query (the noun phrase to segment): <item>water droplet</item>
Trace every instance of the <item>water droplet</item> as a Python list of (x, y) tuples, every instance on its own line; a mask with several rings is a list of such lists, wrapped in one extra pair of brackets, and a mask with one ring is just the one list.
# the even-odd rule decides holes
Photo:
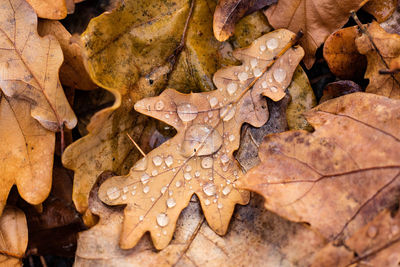
[(213, 112), (211, 111), (208, 112), (208, 117), (211, 118), (213, 117)]
[(123, 187), (123, 193), (127, 193), (129, 190), (127, 186)]
[(200, 172), (198, 171), (195, 172), (195, 177), (198, 177), (196, 178), (200, 177)]
[(155, 105), (155, 109), (158, 111), (163, 110), (164, 106), (165, 106), (163, 101), (161, 100), (160, 100), (156, 102)]
[(262, 52), (266, 50), (266, 46), (264, 45), (260, 45), (259, 50), (260, 48), (261, 53)]
[(124, 200), (128, 199), (127, 198), (127, 196), (126, 195), (122, 195), (121, 199)]
[(169, 190), (169, 196), (172, 196), (173, 195), (173, 191), (171, 190)]
[(252, 68), (255, 68), (258, 64), (258, 60), (254, 58), (252, 60), (251, 58), (250, 64)]
[(212, 108), (216, 106), (218, 103), (218, 99), (216, 97), (212, 97), (209, 101), (210, 105)]
[(235, 136), (233, 134), (229, 136), (229, 141), (232, 142), (235, 140)]
[(166, 167), (170, 167), (173, 163), (173, 158), (170, 154), (166, 159), (165, 157), (165, 161), (164, 159), (166, 165), (168, 166)]
[(190, 180), (192, 177), (190, 173), (184, 173), (184, 177), (186, 180)]
[(222, 164), (224, 165), (228, 162), (229, 162), (230, 159), (229, 158), (227, 154), (223, 154), (220, 159)]
[(131, 193), (133, 197), (136, 193), (136, 190), (134, 190), (131, 192)]
[(164, 227), (168, 225), (169, 221), (169, 219), (167, 215), (168, 214), (162, 213), (161, 213), (157, 215), (156, 219), (157, 223), (160, 227)]
[(260, 77), (262, 75), (262, 71), (260, 69), (256, 68), (253, 70), (254, 77), (255, 76), (256, 77)]
[(157, 176), (158, 175), (158, 171), (157, 170), (153, 170), (151, 174), (153, 175), (151, 176)]
[(147, 173), (144, 173), (141, 177), (141, 182), (144, 184), (146, 184), (148, 181), (149, 183), (150, 177)]
[(208, 196), (212, 196), (216, 194), (216, 190), (217, 190), (215, 185), (213, 184), (215, 183), (208, 183), (203, 186), (203, 192)]
[(204, 159), (203, 157), (201, 164), (202, 168), (207, 169), (212, 168), (213, 164), (213, 158), (209, 157), (205, 157)]
[(192, 169), (191, 165), (186, 165), (185, 170), (186, 172), (190, 172)]
[(273, 86), (269, 88), (271, 89), (270, 90), (275, 93), (278, 91), (277, 87)]
[(159, 156), (154, 156), (152, 160), (154, 165), (156, 166), (160, 166), (161, 165), (163, 161), (161, 157)]
[(236, 83), (232, 82), (230, 82), (227, 86), (227, 91), (229, 95), (233, 95), (236, 91), (238, 87)]
[(149, 186), (145, 186), (143, 189), (143, 193), (147, 194), (150, 190)]
[(239, 73), (237, 77), (238, 77), (238, 79), (242, 82), (246, 81), (248, 78), (248, 74), (246, 72), (243, 72)]
[(176, 205), (176, 201), (172, 198), (168, 198), (166, 202), (168, 208), (172, 208)]
[(133, 165), (133, 169), (139, 171), (143, 171), (147, 169), (147, 158), (145, 157), (136, 162), (134, 166)]
[(231, 104), (226, 107), (222, 108), (220, 111), (220, 116), (223, 120), (224, 121), (228, 121), (233, 118), (233, 117), (235, 114), (235, 107)]
[(139, 221), (143, 221), (144, 217), (142, 214), (140, 217), (139, 215)]
[(116, 187), (112, 187), (108, 189), (106, 193), (109, 199), (112, 200), (117, 199), (120, 195), (120, 190)]
[(204, 202), (205, 205), (207, 206), (211, 204), (210, 200), (206, 199)]
[(222, 209), (223, 208), (223, 204), (222, 203), (218, 203), (217, 207), (219, 208), (217, 209)]
[(272, 39), (267, 40), (266, 44), (269, 50), (272, 50), (277, 48), (279, 43), (278, 44), (278, 40), (274, 38), (270, 38)]
[(189, 103), (183, 103), (185, 104), (180, 104), (177, 108), (177, 112), (180, 119), (184, 122), (188, 122), (193, 120), (197, 117), (198, 113), (197, 107)]
[(153, 197), (151, 197), (151, 201), (154, 202), (155, 200), (155, 198)]
[(273, 75), (274, 79), (278, 82), (281, 83), (285, 80), (286, 76), (286, 71), (284, 69), (280, 68), (274, 70)]
[(225, 186), (222, 191), (223, 194), (226, 195), (227, 195), (231, 192), (231, 188), (229, 186)]
[(377, 235), (378, 229), (374, 226), (370, 226), (367, 231), (367, 235), (371, 238), (373, 238)]
[(170, 116), (169, 114), (165, 114), (164, 116), (167, 120), (168, 118), (169, 120)]
[(175, 185), (176, 187), (180, 187), (182, 185), (181, 181), (176, 181)]
[(167, 188), (167, 186), (165, 186), (161, 188), (161, 194), (164, 194), (166, 192)]
[(219, 150), (222, 145), (222, 138), (219, 133), (210, 126), (208, 125), (196, 124), (189, 127), (186, 131), (184, 140), (182, 146), (181, 154), (187, 157), (193, 156), (195, 152), (197, 156), (201, 156), (210, 155)]
[(267, 88), (268, 85), (266, 81), (263, 81), (261, 85), (263, 86), (261, 87), (265, 89), (266, 88)]

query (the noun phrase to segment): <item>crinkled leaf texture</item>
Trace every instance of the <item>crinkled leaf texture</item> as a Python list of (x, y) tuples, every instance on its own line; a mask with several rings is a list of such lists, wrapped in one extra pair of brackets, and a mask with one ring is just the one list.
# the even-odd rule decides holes
[[(129, 248), (134, 247), (144, 233), (149, 231), (156, 248), (161, 249), (168, 245), (172, 237), (179, 214), (188, 204), (193, 194), (198, 196), (206, 219), (211, 228), (219, 234), (225, 234), (235, 205), (248, 203), (248, 193), (234, 188), (233, 184), (243, 173), (232, 155), (239, 145), (240, 127), (245, 122), (258, 127), (264, 124), (268, 118), (268, 111), (264, 94), (276, 101), (282, 99), (285, 95), (284, 91), (290, 83), (293, 73), (304, 54), (302, 47), (291, 47), (295, 34), (287, 30), (282, 29), (260, 37), (248, 48), (236, 50), (233, 54), (244, 64), (219, 70), (214, 76), (214, 82), (218, 90), (202, 93), (183, 94), (171, 89), (165, 90), (160, 96), (141, 100), (135, 104), (135, 110), (163, 121), (177, 129), (177, 135), (149, 153), (131, 169), (129, 175), (110, 178), (100, 187), (99, 194), (101, 200), (110, 205), (126, 204), (123, 228), (120, 241), (121, 248)], [(284, 55), (276, 56), (289, 47)]]

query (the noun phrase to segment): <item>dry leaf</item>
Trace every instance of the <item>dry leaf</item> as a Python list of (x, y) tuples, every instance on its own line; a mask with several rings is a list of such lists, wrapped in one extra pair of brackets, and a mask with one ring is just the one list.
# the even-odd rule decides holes
[(269, 22), (275, 29), (280, 28), (285, 28), (294, 32), (303, 31), (304, 35), (300, 42), (301, 46), (305, 49), (306, 53), (304, 60), (305, 65), (310, 70), (315, 60), (314, 56), (317, 49), (331, 33), (341, 28), (347, 22), (350, 15), (350, 11), (360, 9), (359, 5), (365, 1), (361, 0), (344, 0), (340, 1), (332, 0), (324, 0), (320, 1), (312, 0), (280, 0), (277, 4), (270, 7), (265, 12)]
[(394, 12), (396, 9), (398, 0), (369, 0), (363, 7), (363, 9), (375, 17), (379, 23), (386, 21)]
[[(300, 47), (290, 48), (296, 35), (286, 30), (277, 30), (259, 38), (248, 48), (236, 50), (233, 55), (244, 63), (240, 66), (235, 66), (219, 70), (214, 76), (214, 82), (218, 89), (207, 93), (183, 94), (171, 89), (165, 90), (160, 96), (141, 100), (135, 104), (135, 110), (158, 119), (174, 127), (178, 131), (174, 137), (149, 153), (132, 168), (128, 176), (113, 177), (101, 186), (99, 193), (101, 200), (111, 205), (126, 204), (123, 230), (120, 243), (122, 248), (131, 248), (136, 244), (145, 232), (149, 231), (156, 248), (161, 249), (168, 245), (172, 237), (177, 219), (183, 208), (187, 206), (193, 193), (199, 197), (207, 221), (211, 228), (219, 234), (226, 233), (235, 204), (247, 204), (248, 195), (232, 187), (231, 183), (241, 176), (241, 170), (235, 161), (232, 154), (239, 146), (240, 125), (246, 122), (259, 127), (267, 121), (268, 115), (265, 99), (261, 98), (261, 92), (274, 100), (279, 100), (285, 95), (284, 90), (290, 83), (293, 73), (304, 53)], [(272, 65), (265, 74), (264, 69)], [(254, 90), (247, 89), (254, 84)]]
[(64, 124), (71, 130), (75, 125), (77, 120), (71, 109), (65, 96), (58, 78), (58, 71), (63, 59), (63, 55), (57, 40), (51, 36), (40, 38), (36, 31), (37, 23), (37, 18), (32, 8), (23, 0), (10, 0), (8, 1), (1, 1), (0, 6), (0, 76), (0, 86), (6, 96), (15, 98), (25, 100), (31, 103), (31, 115), (36, 119), (46, 128), (54, 131), (59, 130)]
[(391, 33), (395, 33), (400, 34), (400, 26), (398, 22), (400, 18), (400, 4), (398, 4), (396, 9), (392, 16), (384, 22), (380, 23), (380, 25), (386, 32)]
[(392, 203), (397, 203), (400, 196), (399, 187), (400, 183), (399, 124), (400, 101), (390, 99), (372, 94), (355, 93), (325, 102), (307, 113), (306, 117), (316, 130), (312, 133), (301, 131), (291, 131), (279, 134), (269, 135), (261, 146), (259, 154), (262, 163), (248, 172), (244, 178), (238, 181), (237, 186), (242, 189), (250, 189), (263, 195), (266, 199), (265, 204), (266, 208), (290, 220), (310, 223), (312, 227), (320, 231), (323, 235), (331, 240), (346, 237), (375, 216), (378, 212)]
[(398, 266), (400, 261), (400, 212), (396, 211), (397, 215), (392, 215), (390, 210), (385, 210), (380, 213), (370, 222), (339, 246), (331, 243), (321, 250), (314, 258), (313, 267), (332, 266), (344, 267), (354, 264), (365, 266)]
[(337, 97), (345, 95), (356, 92), (361, 92), (362, 88), (356, 83), (352, 81), (346, 80), (343, 80), (331, 83), (330, 83), (326, 85), (323, 92), (323, 96), (321, 98), (319, 103), (321, 103)]
[[(223, 237), (218, 236), (206, 224), (198, 201), (191, 201), (188, 207), (184, 209), (177, 223), (177, 229), (171, 242), (166, 248), (160, 251), (155, 251), (148, 235), (144, 236), (135, 248), (123, 251), (118, 244), (119, 235), (122, 229), (123, 211), (120, 207), (109, 207), (102, 203), (97, 197), (98, 186), (95, 185), (91, 193), (90, 202), (90, 210), (100, 217), (99, 223), (87, 231), (80, 233), (75, 262), (75, 266), (216, 266), (308, 266), (311, 262), (311, 255), (323, 247), (326, 241), (320, 236), (303, 225), (289, 222), (263, 208), (261, 198), (256, 196), (251, 201), (249, 205), (238, 207), (235, 211), (229, 232)], [(101, 179), (106, 178), (110, 174), (102, 174)], [(306, 241), (308, 246), (303, 246)]]
[(325, 42), (323, 50), (323, 55), (332, 73), (341, 79), (358, 80), (362, 80), (364, 75), (367, 64), (366, 57), (358, 52), (355, 42), (355, 40), (358, 35), (358, 30), (357, 25), (353, 27), (343, 28), (331, 34)]
[(71, 35), (64, 27), (61, 23), (57, 21), (45, 20), (39, 20), (38, 31), (41, 36), (50, 35), (54, 35), (59, 42), (64, 55), (64, 61), (60, 69), (60, 80), (63, 85), (78, 89), (85, 90), (90, 90), (98, 88), (92, 81), (87, 72), (84, 66), (84, 61), (82, 53), (82, 48), (75, 42), (71, 42)]
[(26, 0), (33, 8), (39, 17), (49, 19), (60, 20), (66, 17), (67, 15), (67, 7), (65, 1), (66, 0)]
[(213, 26), (214, 35), (216, 39), (222, 42), (228, 39), (234, 33), (235, 25), (242, 17), (267, 6), (268, 6), (277, 2), (277, 0), (220, 0), (216, 8), (214, 13)]
[(21, 266), (22, 262), (21, 260), (25, 253), (26, 248), (28, 243), (28, 231), (26, 219), (24, 213), (20, 210), (16, 208), (12, 207), (6, 207), (0, 219), (0, 233), (2, 238), (0, 240), (0, 261), (3, 266)]
[(9, 192), (12, 186), (16, 184), (21, 197), (31, 204), (38, 204), (44, 201), (50, 192), (55, 138), (55, 134), (45, 129), (34, 119), (30, 115), (30, 103), (24, 101), (6, 97), (0, 92), (0, 167), (1, 171), (0, 176), (0, 215), (5, 205)]

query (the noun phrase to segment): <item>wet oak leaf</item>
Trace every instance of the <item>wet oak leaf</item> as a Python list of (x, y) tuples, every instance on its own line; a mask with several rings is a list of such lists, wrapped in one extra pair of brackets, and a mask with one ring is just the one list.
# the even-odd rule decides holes
[(339, 29), (346, 24), (350, 16), (350, 11), (358, 10), (363, 0), (346, 0), (342, 1), (330, 0), (314, 1), (316, 0), (280, 0), (277, 4), (273, 5), (263, 12), (267, 17), (270, 24), (276, 29), (281, 28), (285, 28), (294, 32), (303, 31), (304, 35), (299, 44), (305, 49), (306, 53), (304, 60), (306, 66), (309, 70), (315, 62), (315, 53), (317, 49), (331, 33)]
[(56, 39), (52, 36), (40, 37), (37, 32), (37, 17), (33, 10), (25, 0), (8, 0), (0, 2), (0, 86), (4, 94), (9, 97), (25, 100), (31, 104), (31, 115), (37, 120), (46, 128), (53, 131), (57, 131), (64, 125), (71, 130), (76, 124), (77, 120), (65, 96), (58, 77), (58, 71), (63, 60), (63, 56), (62, 51)]
[(55, 141), (55, 133), (45, 129), (34, 119), (30, 115), (30, 103), (23, 101), (7, 97), (0, 92), (0, 176), (0, 214), (6, 203), (9, 192), (14, 184), (17, 186), (20, 196), (31, 204), (37, 205), (44, 201), (47, 197), (50, 191)]
[(215, 10), (214, 14), (213, 23), (213, 27), (214, 35), (218, 41), (224, 41), (233, 35), (235, 29), (235, 25), (241, 18), (266, 6), (273, 4), (277, 2), (277, 0), (263, 0), (259, 1), (255, 0), (220, 0)]
[[(233, 54), (244, 64), (221, 69), (214, 76), (214, 82), (218, 89), (210, 92), (183, 94), (171, 89), (166, 89), (158, 96), (141, 100), (134, 105), (136, 110), (173, 126), (178, 131), (174, 137), (150, 152), (130, 170), (129, 175), (113, 177), (100, 186), (99, 195), (101, 200), (110, 205), (126, 204), (123, 229), (121, 234), (120, 245), (124, 249), (134, 247), (145, 232), (149, 231), (155, 247), (161, 249), (167, 246), (173, 235), (179, 214), (188, 204), (193, 194), (198, 196), (208, 224), (215, 232), (221, 235), (226, 233), (234, 208), (236, 204), (245, 204), (249, 201), (247, 192), (235, 189), (231, 184), (243, 174), (232, 153), (239, 147), (240, 126), (246, 122), (258, 128), (268, 120), (268, 112), (263, 94), (275, 100), (279, 100), (285, 96), (284, 90), (290, 83), (293, 73), (305, 53), (301, 47), (291, 47), (296, 35), (282, 28), (256, 39), (250, 47), (236, 50)], [(254, 85), (252, 90), (248, 90), (250, 84)], [(283, 55), (277, 56), (285, 51)]]
[(21, 266), (22, 262), (28, 242), (28, 230), (26, 218), (24, 213), (20, 210), (14, 207), (6, 207), (0, 219), (0, 234), (2, 238), (0, 240), (0, 262), (2, 266)]
[(33, 8), (39, 17), (48, 19), (59, 20), (64, 19), (67, 15), (67, 8), (65, 0), (26, 0)]
[(392, 74), (380, 74), (379, 71), (383, 69), (388, 69), (391, 61), (400, 55), (400, 36), (397, 34), (393, 34), (387, 33), (377, 22), (373, 22), (368, 25), (367, 30), (380, 53), (376, 51), (366, 34), (361, 35), (360, 37), (356, 38), (356, 44), (359, 52), (362, 54), (367, 56), (368, 65), (365, 74), (365, 78), (369, 79), (369, 83), (366, 92), (377, 94), (397, 99), (400, 99), (400, 73)]
[(245, 177), (237, 182), (238, 188), (252, 190), (264, 196), (266, 208), (290, 220), (301, 222), (307, 222), (329, 239), (334, 240), (350, 235), (392, 202), (397, 203), (400, 193), (398, 189), (400, 182), (400, 156), (399, 120), (400, 102), (381, 96), (363, 93), (355, 93), (325, 102), (305, 114), (306, 118), (316, 130), (312, 133), (301, 131), (291, 131), (267, 136), (259, 149), (260, 164), (247, 173)]

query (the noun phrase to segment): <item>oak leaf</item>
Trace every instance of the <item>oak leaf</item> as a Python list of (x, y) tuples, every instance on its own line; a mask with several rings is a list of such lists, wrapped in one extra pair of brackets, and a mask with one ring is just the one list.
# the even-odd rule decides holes
[[(393, 74), (380, 74), (379, 71), (383, 69), (388, 69), (391, 60), (399, 56), (400, 54), (400, 36), (397, 34), (392, 34), (388, 33), (382, 28), (381, 28), (377, 22), (371, 22), (366, 29), (367, 33), (362, 34), (360, 37), (356, 38), (356, 43), (358, 51), (362, 54), (366, 55), (368, 63), (365, 75), (365, 78), (369, 78), (369, 83), (366, 92), (373, 93), (397, 99), (400, 99), (400, 74), (397, 73)], [(368, 36), (369, 35), (376, 47), (375, 48)]]
[(303, 31), (304, 35), (300, 42), (301, 46), (305, 49), (306, 53), (304, 60), (306, 66), (309, 70), (314, 63), (315, 59), (314, 55), (317, 49), (332, 32), (339, 29), (344, 26), (350, 16), (350, 11), (354, 11), (359, 9), (361, 4), (366, 1), (360, 0), (346, 0), (342, 1), (328, 0), (317, 1), (313, 0), (281, 0), (276, 4), (271, 6), (264, 12), (267, 17), (269, 22), (275, 29), (280, 28), (285, 28), (294, 32)]
[(399, 121), (400, 102), (381, 96), (363, 93), (355, 93), (325, 102), (305, 114), (307, 119), (316, 130), (312, 133), (301, 131), (292, 131), (267, 136), (260, 148), (259, 155), (261, 159), (261, 164), (249, 171), (244, 178), (237, 182), (238, 188), (251, 190), (260, 193), (266, 198), (265, 207), (288, 219), (299, 222), (308, 222), (313, 228), (318, 230), (326, 237), (332, 240), (337, 240), (348, 236), (375, 216), (378, 212), (392, 203), (397, 203), (400, 193), (398, 189), (400, 184)]
[(33, 8), (39, 17), (43, 18), (56, 20), (60, 20), (66, 17), (67, 15), (67, 8), (65, 0), (26, 0)]
[(12, 207), (6, 207), (0, 219), (0, 234), (2, 238), (0, 240), (0, 261), (3, 266), (21, 266), (22, 262), (21, 260), (24, 256), (25, 252), (28, 242), (28, 230), (26, 218), (24, 213), (20, 210), (16, 208)]
[(53, 131), (59, 130), (65, 125), (70, 129), (74, 127), (77, 120), (65, 96), (58, 78), (58, 71), (63, 59), (63, 55), (60, 47), (56, 39), (51, 36), (41, 37), (36, 33), (37, 21), (36, 14), (25, 0), (8, 0), (0, 2), (0, 63), (0, 86), (3, 92), (6, 96), (28, 101), (31, 107), (31, 115), (37, 120), (46, 128)]
[(116, 177), (108, 180), (99, 189), (100, 199), (110, 205), (126, 204), (123, 230), (121, 234), (120, 244), (122, 248), (134, 247), (144, 233), (149, 231), (156, 248), (161, 249), (168, 245), (172, 237), (179, 214), (188, 204), (192, 195), (196, 194), (199, 198), (207, 221), (211, 228), (219, 234), (225, 234), (235, 205), (248, 203), (248, 193), (233, 188), (232, 184), (242, 173), (232, 154), (239, 146), (240, 125), (246, 122), (259, 127), (268, 120), (268, 112), (263, 94), (276, 101), (282, 99), (285, 95), (284, 90), (290, 83), (294, 71), (304, 54), (301, 47), (291, 47), (297, 35), (282, 29), (270, 33), (259, 38), (248, 48), (236, 50), (233, 55), (244, 63), (239, 66), (233, 66), (217, 71), (213, 79), (218, 89), (210, 92), (183, 94), (171, 89), (166, 89), (160, 96), (143, 99), (135, 104), (135, 109), (144, 114), (151, 116), (172, 126), (177, 130), (177, 135), (149, 153), (131, 169), (129, 175)]
[(363, 10), (364, 10), (372, 15), (376, 18), (379, 23), (386, 21), (394, 12), (396, 9), (398, 0), (370, 0), (363, 6)]
[(277, 0), (263, 0), (259, 1), (255, 0), (223, 0), (219, 1), (214, 13), (213, 23), (213, 27), (214, 35), (218, 41), (224, 41), (233, 35), (235, 28), (235, 24), (243, 17), (269, 5), (273, 4), (277, 2)]

